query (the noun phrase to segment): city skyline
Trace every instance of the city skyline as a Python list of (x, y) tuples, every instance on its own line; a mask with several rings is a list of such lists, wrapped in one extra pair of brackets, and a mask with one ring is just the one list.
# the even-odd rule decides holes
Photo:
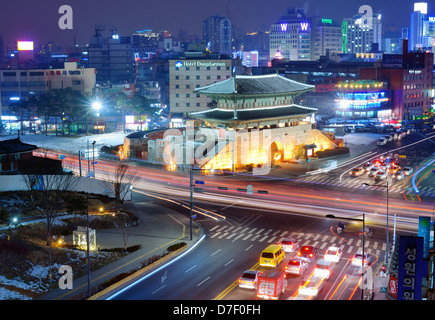
[[(91, 3), (81, 0), (69, 4), (73, 10), (73, 30), (61, 30), (58, 25), (59, 20), (62, 15), (58, 13), (59, 7), (65, 3), (55, 0), (45, 0), (43, 8), (39, 3), (28, 0), (23, 0), (19, 4), (11, 2), (7, 4), (8, 10), (4, 10), (0, 21), (0, 33), (3, 37), (6, 47), (13, 47), (14, 42), (18, 40), (34, 40), (36, 45), (53, 41), (64, 47), (71, 46), (75, 42), (80, 45), (85, 45), (94, 31), (94, 25), (105, 25), (107, 31), (112, 26), (116, 27), (121, 35), (129, 35), (138, 30), (149, 29), (156, 31), (168, 30), (172, 35), (177, 35), (180, 30), (184, 30), (190, 35), (198, 35), (201, 39), (201, 24), (207, 18), (213, 15), (220, 15), (230, 19), (233, 26), (240, 28), (245, 32), (257, 31), (263, 26), (267, 27), (276, 22), (286, 11), (288, 7), (295, 6), (306, 7), (308, 16), (317, 15), (339, 20), (357, 14), (360, 6), (365, 4), (372, 6), (374, 12), (381, 12), (384, 25), (394, 24), (398, 31), (403, 27), (408, 27), (410, 14), (413, 10), (413, 1), (397, 0), (399, 1), (386, 0), (381, 3), (375, 1), (351, 2), (337, 0), (327, 3), (318, 0), (298, 1), (271, 1), (269, 5), (262, 7), (264, 3), (259, 0), (245, 1), (225, 1), (215, 2), (203, 0), (189, 0), (182, 2), (169, 3), (163, 8), (158, 2), (146, 3), (134, 0), (129, 0), (122, 2), (106, 1), (103, 9), (100, 3)], [(428, 13), (434, 12), (429, 3)], [(393, 12), (389, 12), (388, 8), (395, 8)], [(17, 14), (4, 14), (8, 12), (17, 12)]]

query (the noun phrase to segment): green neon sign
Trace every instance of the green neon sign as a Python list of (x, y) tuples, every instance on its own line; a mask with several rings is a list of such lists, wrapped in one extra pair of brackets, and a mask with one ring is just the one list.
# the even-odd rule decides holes
[(332, 19), (321, 19), (322, 23), (328, 24), (332, 24)]

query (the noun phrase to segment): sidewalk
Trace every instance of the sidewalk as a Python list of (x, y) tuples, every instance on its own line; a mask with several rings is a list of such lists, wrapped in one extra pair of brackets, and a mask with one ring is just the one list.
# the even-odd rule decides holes
[[(184, 242), (188, 245), (183, 251), (187, 250), (197, 243), (203, 234), (202, 228), (194, 223), (194, 228), (192, 234), (192, 240), (190, 240), (190, 219), (184, 215), (172, 210), (146, 202), (132, 203), (125, 205), (124, 209), (135, 214), (139, 219), (139, 225), (130, 228), (127, 246), (132, 246), (138, 244), (143, 245), (141, 249), (125, 256), (97, 270), (91, 272), (90, 281), (92, 294), (98, 286), (107, 281), (122, 273), (130, 272), (140, 267), (142, 262), (155, 255), (160, 255), (164, 253), (169, 246), (176, 243)], [(83, 299), (87, 297), (88, 289), (88, 274), (73, 280), (73, 289), (62, 289), (58, 288), (53, 290), (38, 299), (40, 300), (71, 300), (79, 298)], [(123, 247), (124, 243), (122, 233), (118, 230), (105, 230), (97, 232), (96, 236), (97, 240), (97, 244), (101, 249), (106, 248)]]

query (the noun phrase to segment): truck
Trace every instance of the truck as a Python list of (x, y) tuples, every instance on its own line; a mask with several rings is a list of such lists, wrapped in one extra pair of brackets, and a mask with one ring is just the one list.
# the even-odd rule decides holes
[(284, 293), (287, 287), (287, 277), (283, 271), (270, 270), (265, 272), (264, 272), (258, 277), (257, 292), (257, 298), (262, 299), (279, 300), (280, 295)]

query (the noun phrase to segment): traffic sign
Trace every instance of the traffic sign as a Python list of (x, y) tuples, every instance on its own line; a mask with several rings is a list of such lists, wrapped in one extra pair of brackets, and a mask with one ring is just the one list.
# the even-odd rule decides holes
[(199, 180), (195, 180), (195, 184), (199, 184), (204, 185), (204, 181)]
[(194, 192), (203, 193), (203, 188), (196, 188), (196, 186), (193, 190)]
[(406, 155), (399, 155), (399, 158), (406, 158)]
[(253, 193), (253, 186), (252, 185), (248, 185), (247, 188), (247, 194), (252, 195)]
[(58, 157), (59, 160), (64, 160), (65, 159), (65, 155), (59, 154)]

